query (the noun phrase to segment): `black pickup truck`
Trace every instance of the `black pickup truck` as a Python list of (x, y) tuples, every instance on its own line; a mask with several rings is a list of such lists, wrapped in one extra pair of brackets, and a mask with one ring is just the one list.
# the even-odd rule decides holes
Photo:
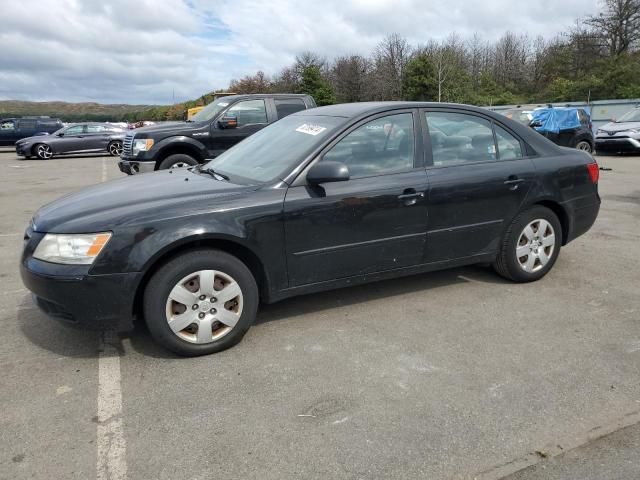
[(253, 94), (220, 97), (208, 105), (191, 119), (185, 122), (173, 122), (137, 129), (127, 134), (125, 138), (119, 167), (121, 171), (130, 175), (158, 170), (196, 165), (217, 156), (232, 146), (266, 126), (288, 115), (304, 109), (315, 108), (316, 104), (311, 96), (299, 94)]

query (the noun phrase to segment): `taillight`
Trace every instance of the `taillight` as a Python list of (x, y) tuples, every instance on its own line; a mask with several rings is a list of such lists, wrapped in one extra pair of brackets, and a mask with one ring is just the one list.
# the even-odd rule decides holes
[(591, 180), (593, 184), (597, 184), (597, 183), (599, 179), (599, 167), (596, 161), (587, 165), (587, 167)]

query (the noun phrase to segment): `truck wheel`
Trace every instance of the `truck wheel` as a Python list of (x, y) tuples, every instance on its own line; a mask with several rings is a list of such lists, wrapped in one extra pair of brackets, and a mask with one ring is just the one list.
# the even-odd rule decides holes
[(198, 161), (194, 158), (186, 154), (174, 154), (165, 158), (160, 164), (158, 168), (159, 170), (176, 168), (180, 168), (198, 165)]
[(163, 265), (151, 278), (145, 289), (143, 304), (144, 317), (153, 338), (162, 346), (180, 355), (187, 356), (205, 355), (227, 349), (239, 342), (253, 323), (256, 315), (259, 299), (257, 284), (251, 272), (246, 265), (235, 257), (219, 250), (208, 249), (191, 251), (175, 258)]
[(494, 269), (502, 276), (510, 280), (521, 283), (536, 281), (548, 273), (553, 266), (559, 254), (562, 241), (562, 227), (556, 215), (550, 209), (540, 206), (536, 206), (519, 214), (513, 221), (505, 233), (500, 250), (493, 265)]

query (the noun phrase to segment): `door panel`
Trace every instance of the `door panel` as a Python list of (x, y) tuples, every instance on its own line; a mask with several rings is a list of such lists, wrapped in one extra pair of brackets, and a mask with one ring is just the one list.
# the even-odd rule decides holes
[(94, 150), (99, 151), (106, 150), (109, 139), (109, 133), (105, 127), (101, 125), (88, 125), (85, 138), (82, 146), (82, 150)]
[(422, 155), (421, 141), (417, 144), (412, 112), (402, 112), (394, 115), (381, 116), (354, 128), (327, 151), (320, 161), (340, 161), (349, 167), (351, 177), (350, 181), (329, 183), (317, 186), (301, 185), (290, 187), (285, 198), (285, 232), (290, 287), (382, 271), (422, 263), (426, 238), (427, 208), (426, 196), (427, 178), (424, 168), (417, 168), (416, 158)]
[(440, 111), (426, 112), (434, 166), (427, 169), (429, 184), (429, 223), (426, 259), (430, 262), (442, 261), (495, 252), (498, 248), (502, 233), (507, 223), (518, 213), (535, 178), (535, 168), (530, 158), (522, 158), (525, 150), (517, 147), (522, 143), (500, 126), (497, 149), (495, 143), (492, 124), (488, 119), (458, 112)]
[(55, 153), (66, 153), (75, 152), (83, 149), (86, 126), (80, 125), (68, 127), (64, 132), (64, 136), (55, 138), (51, 145), (52, 148)]

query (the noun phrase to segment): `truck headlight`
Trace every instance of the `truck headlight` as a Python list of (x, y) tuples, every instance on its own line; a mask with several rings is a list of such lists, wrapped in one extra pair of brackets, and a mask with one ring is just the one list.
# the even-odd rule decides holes
[(154, 143), (154, 139), (134, 139), (132, 150), (133, 155), (136, 155), (141, 152), (145, 151), (149, 151), (152, 147)]
[(109, 231), (104, 233), (84, 234), (46, 234), (36, 247), (33, 257), (45, 261), (53, 263), (67, 264), (88, 265), (93, 263), (95, 259), (105, 247), (112, 235)]

